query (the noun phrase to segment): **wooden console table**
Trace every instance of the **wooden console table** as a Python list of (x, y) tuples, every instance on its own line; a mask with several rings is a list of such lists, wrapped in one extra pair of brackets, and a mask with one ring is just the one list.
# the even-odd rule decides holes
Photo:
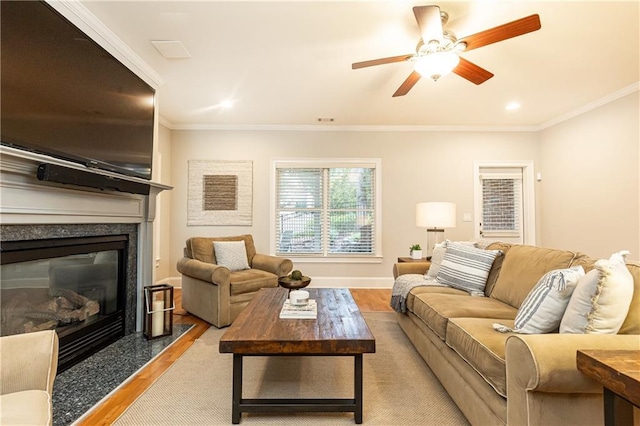
[(633, 405), (640, 408), (640, 350), (578, 350), (577, 355), (577, 368), (585, 375), (603, 385), (605, 426), (633, 425)]

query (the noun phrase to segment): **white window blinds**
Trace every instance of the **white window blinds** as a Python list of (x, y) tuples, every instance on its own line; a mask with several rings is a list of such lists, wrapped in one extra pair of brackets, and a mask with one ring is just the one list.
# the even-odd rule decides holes
[(352, 254), (367, 255), (375, 255), (375, 177), (376, 167), (360, 164), (355, 167), (336, 163), (338, 167), (304, 167), (286, 166), (276, 167), (276, 253), (322, 256), (348, 255)]

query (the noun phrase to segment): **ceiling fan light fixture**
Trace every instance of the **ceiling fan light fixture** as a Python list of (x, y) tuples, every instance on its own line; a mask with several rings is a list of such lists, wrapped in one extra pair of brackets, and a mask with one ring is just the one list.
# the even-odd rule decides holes
[(443, 76), (448, 74), (456, 68), (460, 60), (459, 56), (453, 52), (434, 52), (420, 57), (415, 61), (414, 70), (419, 73), (422, 77), (426, 77), (436, 81)]

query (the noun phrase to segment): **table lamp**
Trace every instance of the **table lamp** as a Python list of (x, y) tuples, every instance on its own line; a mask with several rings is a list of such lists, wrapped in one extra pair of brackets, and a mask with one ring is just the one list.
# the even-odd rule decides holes
[(426, 228), (427, 234), (427, 256), (430, 257), (432, 255), (434, 246), (444, 240), (444, 228), (454, 228), (456, 225), (456, 207), (455, 203), (445, 202), (423, 202), (416, 205), (416, 226)]

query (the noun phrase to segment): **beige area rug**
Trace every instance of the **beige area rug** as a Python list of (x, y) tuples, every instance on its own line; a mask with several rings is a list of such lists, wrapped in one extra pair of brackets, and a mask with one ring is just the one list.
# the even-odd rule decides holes
[[(376, 338), (376, 354), (364, 354), (364, 370), (363, 423), (367, 425), (469, 425), (466, 420), (396, 323), (395, 313), (364, 313), (367, 323)], [(232, 377), (232, 354), (219, 354), (218, 341), (224, 331), (212, 327), (186, 351), (181, 358), (123, 413), (115, 425), (231, 425)], [(248, 398), (353, 397), (353, 357), (245, 357), (244, 362), (244, 380), (243, 397)], [(353, 413), (293, 413), (265, 414), (243, 413), (241, 420), (242, 425), (354, 425)]]

